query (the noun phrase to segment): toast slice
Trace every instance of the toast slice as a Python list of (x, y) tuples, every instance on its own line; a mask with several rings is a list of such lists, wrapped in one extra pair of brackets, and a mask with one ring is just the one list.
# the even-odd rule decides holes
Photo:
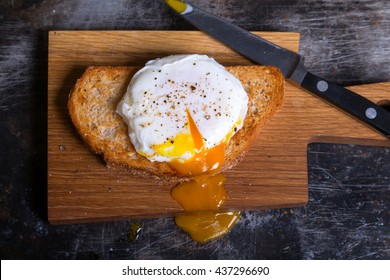
[[(96, 153), (102, 155), (105, 161), (109, 167), (118, 166), (124, 166), (137, 175), (146, 176), (155, 175), (164, 179), (178, 178), (176, 172), (165, 162), (152, 162), (136, 152), (128, 136), (127, 126), (116, 112), (116, 106), (123, 96), (132, 77), (140, 68), (121, 66), (116, 67), (106, 66), (89, 66), (77, 82), (69, 95), (68, 106), (69, 113), (73, 123), (84, 142)], [(260, 130), (277, 111), (281, 108), (284, 96), (284, 78), (277, 68), (270, 66), (259, 66), (231, 66), (225, 68), (240, 80), (249, 98), (247, 115), (243, 127), (231, 139), (225, 149), (225, 162), (221, 170), (222, 171), (232, 168), (243, 158)]]

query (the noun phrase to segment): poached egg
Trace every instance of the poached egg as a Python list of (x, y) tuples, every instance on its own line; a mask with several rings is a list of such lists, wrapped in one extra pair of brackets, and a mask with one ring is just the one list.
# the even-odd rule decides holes
[(227, 71), (224, 67), (207, 55), (176, 55), (149, 61), (145, 66), (135, 74), (130, 82), (126, 92), (117, 107), (117, 111), (122, 117), (128, 127), (129, 137), (137, 152), (152, 161), (166, 162), (175, 170), (177, 175), (192, 176), (192, 180), (180, 184), (171, 189), (171, 195), (183, 208), (186, 212), (175, 217), (176, 224), (190, 235), (194, 241), (204, 242), (221, 237), (231, 229), (240, 216), (240, 212), (222, 212), (218, 210), (226, 201), (225, 178), (224, 174), (217, 174), (224, 162), (224, 149), (231, 138), (243, 125), (247, 111), (248, 97), (239, 80)]
[(224, 163), (224, 148), (232, 136), (242, 127), (247, 111), (248, 97), (240, 81), (213, 59), (205, 55), (192, 54), (194, 55), (175, 55), (149, 61), (132, 78), (125, 94), (117, 107), (117, 112), (128, 125), (129, 137), (137, 152), (152, 161), (166, 162), (176, 171), (177, 175), (192, 176), (217, 171)]

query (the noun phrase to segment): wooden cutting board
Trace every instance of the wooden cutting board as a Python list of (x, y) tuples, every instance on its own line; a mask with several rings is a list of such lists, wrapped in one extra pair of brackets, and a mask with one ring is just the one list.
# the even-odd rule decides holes
[[(52, 224), (87, 222), (167, 216), (182, 211), (181, 207), (170, 197), (171, 184), (162, 184), (155, 180), (137, 178), (124, 171), (107, 169), (101, 158), (91, 153), (75, 132), (67, 112), (66, 104), (68, 95), (72, 87), (88, 65), (142, 65), (148, 60), (172, 54), (185, 53), (206, 53), (225, 65), (246, 65), (252, 63), (201, 32), (195, 31), (51, 31), (49, 35), (48, 96), (48, 218)], [(307, 156), (307, 144), (318, 136), (336, 136), (356, 138), (366, 138), (367, 144), (380, 145), (388, 145), (390, 141), (354, 119), (309, 94), (287, 83), (284, 107), (263, 130), (243, 162), (231, 171), (226, 172), (228, 197), (224, 208), (242, 210), (303, 206), (308, 200)], [(272, 33), (256, 32), (254, 33), (293, 51), (298, 51), (299, 41), (299, 33)], [(351, 88), (375, 102), (389, 98), (389, 83), (356, 86)]]

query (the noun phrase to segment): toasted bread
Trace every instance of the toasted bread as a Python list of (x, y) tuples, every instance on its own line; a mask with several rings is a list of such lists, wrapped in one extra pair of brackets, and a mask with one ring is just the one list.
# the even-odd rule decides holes
[[(139, 175), (144, 176), (156, 175), (160, 177), (169, 178), (177, 177), (175, 170), (170, 167), (168, 163), (162, 162), (152, 162), (136, 152), (128, 136), (127, 126), (116, 112), (116, 106), (124, 94), (132, 77), (139, 69), (138, 67), (131, 67), (89, 66), (77, 82), (69, 95), (68, 106), (69, 113), (74, 125), (84, 141), (95, 153), (103, 155), (104, 159), (108, 166), (124, 166)], [(225, 68), (240, 80), (249, 97), (248, 110), (243, 127), (231, 139), (225, 149), (225, 162), (221, 171), (229, 169), (236, 165), (245, 155), (260, 130), (267, 122), (282, 106), (284, 95), (284, 78), (277, 68), (269, 66), (231, 66)]]

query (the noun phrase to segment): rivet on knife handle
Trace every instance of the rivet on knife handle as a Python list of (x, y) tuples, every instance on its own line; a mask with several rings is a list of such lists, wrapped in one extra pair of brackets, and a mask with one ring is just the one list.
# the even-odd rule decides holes
[(308, 71), (302, 82), (301, 87), (324, 99), (337, 107), (341, 108), (346, 112), (364, 122), (390, 138), (390, 113), (383, 108), (363, 97), (334, 83), (329, 82), (309, 72)]
[(207, 33), (244, 56), (259, 64), (266, 65), (273, 65), (279, 68), (285, 77), (296, 85), (302, 87), (334, 105), (365, 123), (390, 138), (390, 112), (359, 95), (336, 84), (327, 81), (310, 73), (303, 65), (303, 58), (298, 54), (276, 45), (241, 28), (185, 2), (174, 0), (164, 0), (169, 6), (197, 28)]

